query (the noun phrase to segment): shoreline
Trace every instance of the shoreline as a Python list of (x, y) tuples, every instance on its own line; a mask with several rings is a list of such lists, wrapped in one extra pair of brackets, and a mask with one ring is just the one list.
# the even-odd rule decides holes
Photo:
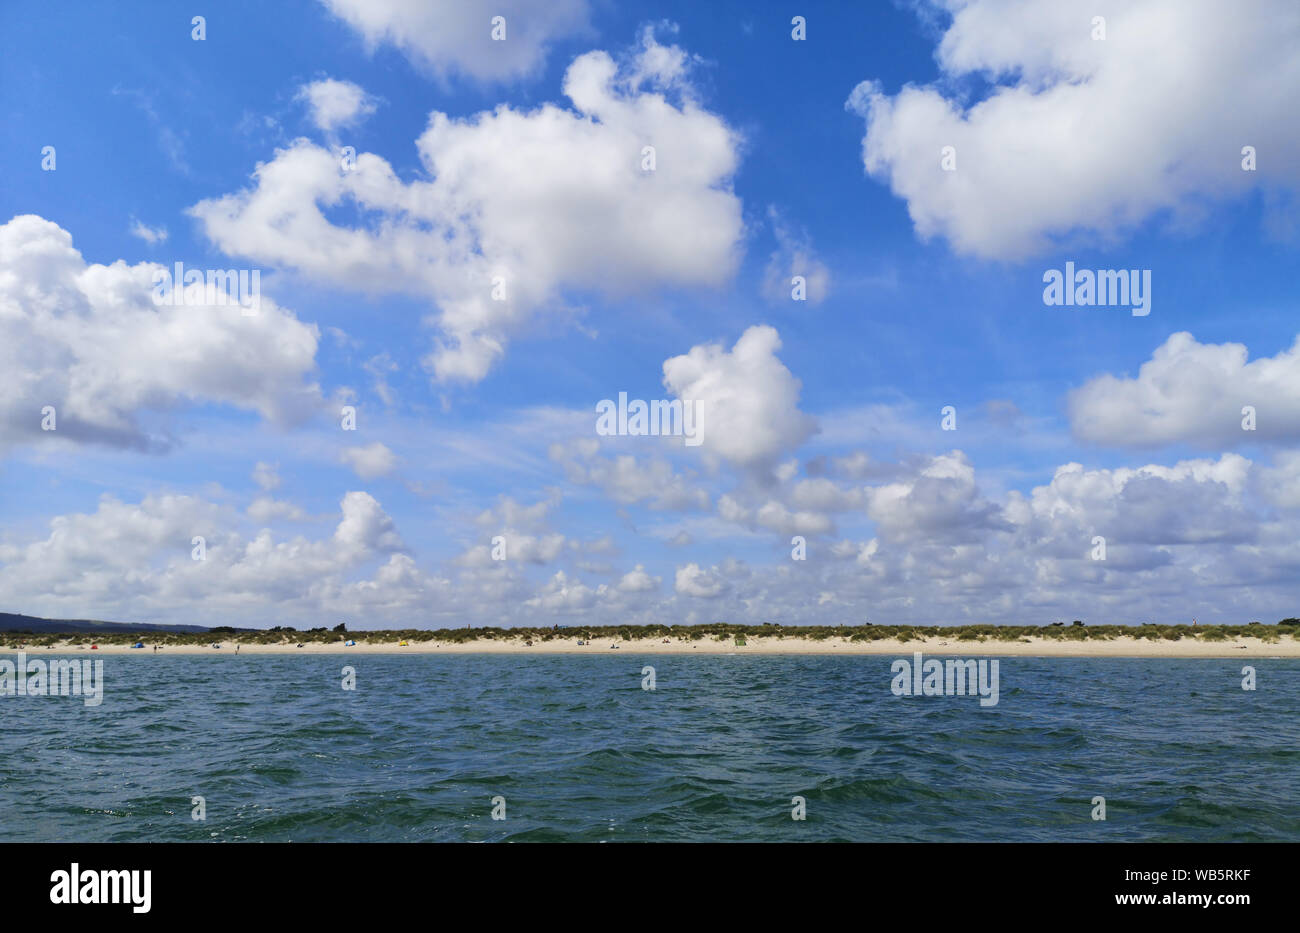
[(161, 645), (156, 653), (149, 642), (143, 650), (123, 644), (104, 644), (91, 651), (92, 640), (68, 639), (49, 647), (34, 645), (0, 648), (0, 657), (25, 652), (28, 656), (77, 654), (92, 655), (138, 655), (235, 656), (254, 655), (462, 654), (561, 655), (594, 655), (618, 652), (663, 655), (718, 655), (807, 656), (840, 655), (901, 656), (920, 651), (926, 654), (968, 657), (1192, 658), (1300, 658), (1300, 640), (1286, 635), (1272, 641), (1249, 637), (1232, 637), (1221, 641), (1141, 639), (1128, 636), (1083, 640), (1030, 637), (1015, 641), (969, 640), (931, 636), (924, 639), (857, 641), (836, 637), (821, 640), (793, 637), (748, 636), (744, 645), (712, 638), (693, 640), (650, 638), (623, 640), (599, 638), (580, 646), (574, 637), (526, 644), (524, 638), (479, 639), (469, 642), (414, 641), (402, 646), (398, 640), (364, 641), (364, 633), (351, 633), (357, 644), (306, 642), (300, 649), (295, 643), (263, 644), (225, 640), (217, 650), (207, 645)]

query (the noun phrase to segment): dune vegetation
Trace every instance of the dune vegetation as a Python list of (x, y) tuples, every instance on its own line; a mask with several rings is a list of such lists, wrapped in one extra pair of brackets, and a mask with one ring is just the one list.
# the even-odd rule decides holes
[(475, 628), (348, 631), (344, 625), (299, 630), (289, 627), (254, 630), (220, 627), (198, 633), (148, 631), (100, 633), (34, 633), (17, 630), (0, 632), (0, 646), (11, 649), (40, 649), (65, 643), (88, 649), (92, 644), (121, 645), (143, 641), (147, 646), (224, 644), (281, 645), (330, 643), (352, 638), (361, 643), (420, 642), (459, 644), (481, 640), (524, 640), (542, 644), (557, 640), (598, 640), (629, 641), (647, 639), (689, 642), (707, 639), (722, 641), (738, 638), (797, 638), (818, 641), (834, 638), (857, 642), (887, 640), (909, 641), (936, 638), (980, 642), (997, 641), (1014, 642), (1038, 638), (1065, 641), (1104, 641), (1124, 636), (1155, 641), (1187, 639), (1209, 642), (1248, 637), (1274, 643), (1283, 636), (1300, 637), (1300, 618), (1286, 618), (1275, 624), (1219, 625), (1154, 624), (1132, 625), (1086, 625), (1082, 622), (1016, 626), (984, 624), (953, 626), (894, 626), (867, 624), (856, 626), (782, 626), (778, 624), (746, 625), (719, 623), (691, 625), (556, 626), (521, 628)]

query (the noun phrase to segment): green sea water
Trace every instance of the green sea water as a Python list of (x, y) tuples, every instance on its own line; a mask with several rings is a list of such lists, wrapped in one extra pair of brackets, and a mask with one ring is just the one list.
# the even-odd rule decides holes
[[(640, 656), (629, 652), (591, 657), (470, 655), (105, 657), (103, 704), (89, 707), (76, 697), (0, 696), (0, 836), (8, 841), (921, 841), (1300, 840), (1300, 660), (1001, 659), (999, 703), (983, 708), (975, 697), (895, 697), (889, 657)], [(1243, 690), (1241, 668), (1257, 668), (1257, 690)], [(343, 690), (343, 665), (355, 667), (356, 690)], [(654, 667), (655, 690), (643, 689), (645, 666)], [(1106, 820), (1094, 819), (1097, 796), (1105, 797)], [(806, 819), (792, 819), (801, 797)]]

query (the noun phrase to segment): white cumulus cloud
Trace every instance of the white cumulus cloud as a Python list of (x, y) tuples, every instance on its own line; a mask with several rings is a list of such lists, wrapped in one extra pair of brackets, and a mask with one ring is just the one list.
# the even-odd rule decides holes
[[(688, 64), (679, 49), (662, 47), (647, 30), (639, 50), (621, 69), (606, 51), (580, 55), (567, 70), (563, 86), (572, 108), (547, 104), (527, 112), (506, 105), (462, 119), (435, 112), (417, 143), (425, 175), (406, 184), (378, 154), (360, 153), (351, 169), (344, 168), (337, 154), (301, 138), (256, 168), (251, 189), (199, 202), (189, 210), (223, 252), (293, 269), (363, 292), (402, 292), (425, 298), (437, 306), (438, 339), (424, 363), (440, 382), (480, 381), (503, 354), (509, 338), (542, 310), (566, 310), (566, 290), (597, 291), (613, 297), (666, 287), (723, 285), (734, 272), (743, 231), (740, 202), (730, 187), (738, 159), (739, 137), (722, 119), (700, 107), (683, 73)], [(372, 214), (377, 221), (355, 227), (330, 221), (324, 211), (341, 205)], [(655, 148), (655, 170), (643, 171), (646, 146)]]
[(728, 584), (716, 570), (706, 571), (696, 563), (692, 562), (676, 570), (675, 579), (675, 591), (682, 595), (706, 599), (718, 598), (728, 590)]
[[(152, 433), (140, 423), (140, 413), (172, 408), (187, 402), (216, 402), (256, 411), (279, 425), (300, 422), (323, 404), (318, 384), (312, 381), (319, 335), (316, 326), (302, 323), (263, 294), (257, 315), (245, 316), (238, 305), (188, 306), (156, 305), (153, 300), (153, 275), (165, 267), (146, 262), (131, 266), (120, 260), (108, 266), (86, 262), (73, 246), (72, 236), (56, 224), (35, 215), (21, 215), (0, 226), (0, 422), (6, 442), (40, 437), (150, 449), (168, 446), (169, 439)], [(54, 431), (42, 432), (42, 408), (55, 408)]]
[[(1073, 432), (1081, 439), (1111, 446), (1147, 446), (1183, 442), (1205, 445), (1221, 449), (1255, 441), (1300, 442), (1300, 338), (1278, 355), (1249, 360), (1247, 346), (1237, 343), (1201, 344), (1188, 332), (1172, 334), (1139, 369), (1136, 378), (1102, 374), (1070, 393), (1069, 410)], [(1255, 408), (1254, 430), (1244, 429), (1243, 407)]]
[[(892, 96), (874, 81), (855, 88), (847, 105), (867, 119), (862, 155), (866, 171), (904, 199), (918, 235), (946, 238), (959, 253), (1013, 260), (1049, 247), (1056, 239), (1079, 233), (1104, 242), (1159, 214), (1194, 218), (1211, 200), (1235, 197), (1257, 186), (1290, 192), (1300, 190), (1300, 126), (1291, 103), (1300, 96), (1300, 73), (1294, 52), (1300, 44), (1300, 7), (1290, 0), (1245, 0), (1228, 6), (1214, 0), (1138, 0), (1108, 5), (1089, 0), (944, 0), (933, 4), (952, 17), (936, 53), (944, 81), (932, 86), (908, 85)], [(971, 104), (947, 89), (978, 76), (992, 85)], [(1242, 171), (1244, 146), (1257, 150), (1257, 171)], [(955, 171), (942, 170), (941, 150), (955, 148)], [(1093, 39), (1097, 15), (1105, 15), (1105, 39)]]
[(670, 358), (663, 365), (665, 387), (685, 402), (701, 402), (702, 449), (740, 468), (769, 474), (784, 455), (799, 446), (817, 430), (816, 420), (798, 409), (801, 384), (775, 354), (782, 345), (777, 330), (767, 325), (748, 327), (730, 351), (717, 344), (696, 345), (685, 355)]
[(304, 85), (299, 90), (298, 97), (307, 103), (312, 121), (321, 130), (331, 133), (340, 128), (354, 125), (366, 116), (374, 112), (377, 105), (375, 99), (359, 86), (352, 82), (328, 78), (314, 81)]
[[(321, 0), (330, 11), (357, 31), (371, 48), (387, 42), (396, 46), (419, 68), (441, 78), (460, 73), (479, 80), (504, 80), (528, 76), (540, 67), (552, 42), (585, 31), (589, 14), (587, 0), (548, 0), (544, 4), (520, 0), (331, 0)], [(504, 38), (493, 40), (494, 18), (500, 16), (504, 21)]]

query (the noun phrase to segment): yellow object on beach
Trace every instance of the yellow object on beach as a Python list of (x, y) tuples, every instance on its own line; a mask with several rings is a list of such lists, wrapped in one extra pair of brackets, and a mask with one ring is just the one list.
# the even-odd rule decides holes
[(404, 640), (403, 640), (399, 642), (399, 646), (407, 646), (408, 642)]

